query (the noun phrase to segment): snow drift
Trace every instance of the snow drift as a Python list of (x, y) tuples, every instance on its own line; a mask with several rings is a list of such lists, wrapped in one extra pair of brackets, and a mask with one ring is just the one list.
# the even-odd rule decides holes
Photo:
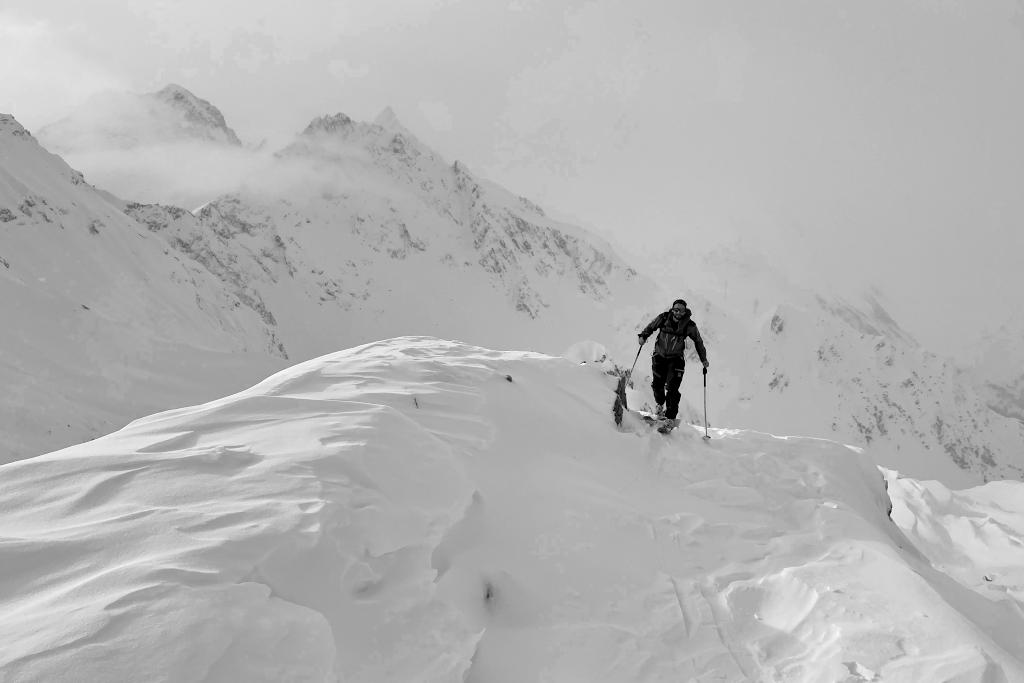
[[(409, 337), (373, 343), (299, 364), (231, 397), (147, 417), (96, 441), (0, 467), (0, 681), (679, 681), (923, 681), (1024, 680), (1020, 586), (1003, 573), (999, 592), (985, 592), (939, 571), (940, 543), (918, 548), (889, 517), (890, 503), (883, 474), (858, 451), (833, 442), (715, 429), (709, 444), (685, 426), (672, 435), (616, 431), (610, 413), (614, 380), (597, 366), (528, 352), (494, 351), (431, 338)], [(932, 518), (918, 486), (887, 472), (890, 490), (908, 500), (897, 508), (907, 529)], [(985, 572), (985, 549), (998, 540), (1001, 562), (1022, 560), (1010, 526), (1000, 537), (974, 534), (973, 570)]]

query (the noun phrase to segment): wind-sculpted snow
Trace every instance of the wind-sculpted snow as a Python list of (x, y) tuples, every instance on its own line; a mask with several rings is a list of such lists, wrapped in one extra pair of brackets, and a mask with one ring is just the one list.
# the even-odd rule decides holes
[[(710, 443), (685, 426), (669, 436), (616, 430), (609, 416), (613, 379), (598, 366), (526, 352), (501, 352), (418, 336), (378, 342), (298, 364), (245, 391), (208, 404), (156, 414), (96, 441), (0, 468), (0, 615), (0, 681), (204, 680), (209, 681), (831, 681), (1020, 681), (1024, 675), (1024, 631), (1016, 587), (997, 599), (935, 569), (887, 515), (890, 504), (882, 474), (859, 452), (834, 442), (716, 429)], [(986, 555), (1020, 526), (1007, 515), (1001, 536), (974, 535), (971, 567), (987, 573)], [(915, 484), (889, 473), (889, 487), (902, 491)], [(1004, 482), (1008, 496), (1022, 485)]]
[(889, 488), (894, 504), (892, 517), (918, 549), (933, 562), (936, 567), (961, 583), (1005, 607), (1008, 628), (1019, 628), (1012, 620), (1013, 615), (1020, 616), (1019, 606), (1024, 599), (1024, 542), (1020, 536), (1024, 523), (1024, 500), (1021, 496), (1021, 484), (1014, 482), (993, 482), (981, 487), (953, 492), (936, 481), (921, 482), (898, 477), (895, 473), (889, 472)]

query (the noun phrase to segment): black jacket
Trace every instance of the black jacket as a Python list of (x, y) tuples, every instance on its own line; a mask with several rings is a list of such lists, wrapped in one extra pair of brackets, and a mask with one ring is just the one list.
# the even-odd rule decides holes
[(681, 317), (678, 321), (674, 320), (670, 312), (666, 311), (658, 315), (651, 323), (646, 326), (640, 334), (645, 340), (657, 329), (659, 333), (654, 350), (654, 355), (669, 357), (682, 357), (685, 350), (685, 341), (688, 336), (693, 342), (701, 361), (705, 363), (707, 359), (706, 350), (696, 324), (688, 313)]

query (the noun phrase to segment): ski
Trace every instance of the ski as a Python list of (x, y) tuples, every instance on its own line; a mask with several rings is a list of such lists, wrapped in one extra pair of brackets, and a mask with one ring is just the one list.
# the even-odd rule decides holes
[(679, 420), (665, 420), (663, 424), (662, 424), (657, 427), (657, 431), (662, 434), (669, 434), (678, 426)]
[(663, 434), (667, 434), (674, 430), (679, 425), (679, 420), (660, 417), (654, 414), (642, 410), (635, 413), (645, 422), (655, 427), (658, 432)]

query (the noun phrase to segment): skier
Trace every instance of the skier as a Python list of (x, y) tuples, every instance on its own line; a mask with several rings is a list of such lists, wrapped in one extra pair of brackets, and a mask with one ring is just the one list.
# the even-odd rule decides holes
[(695, 322), (691, 319), (691, 313), (683, 299), (678, 299), (673, 302), (671, 309), (660, 314), (639, 333), (638, 337), (641, 347), (656, 329), (659, 333), (652, 356), (652, 369), (653, 377), (652, 388), (657, 407), (657, 417), (666, 419), (671, 427), (677, 423), (678, 404), (681, 397), (679, 390), (685, 368), (685, 340), (688, 336), (693, 342), (705, 371), (709, 365), (704, 344)]

